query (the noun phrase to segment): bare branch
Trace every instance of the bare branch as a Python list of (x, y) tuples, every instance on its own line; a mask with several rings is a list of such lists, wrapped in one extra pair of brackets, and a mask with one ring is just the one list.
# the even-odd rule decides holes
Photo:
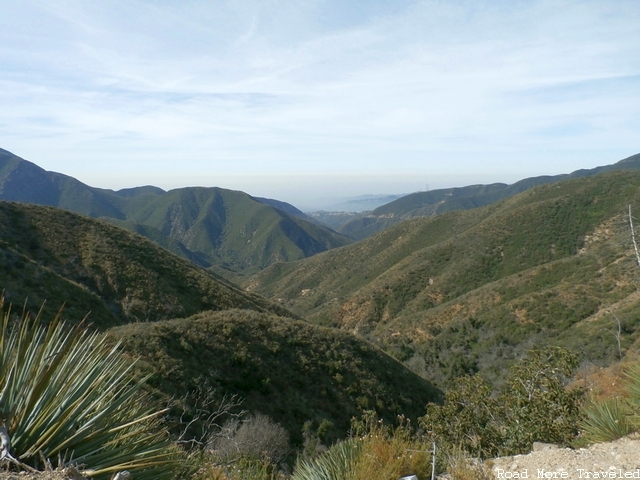
[(632, 221), (631, 209), (631, 205), (629, 205), (628, 208), (628, 216), (631, 233), (632, 239), (633, 244), (637, 261), (639, 266), (640, 266), (640, 255), (636, 241), (635, 237), (635, 233)]
[(193, 448), (203, 449), (211, 436), (223, 429), (224, 423), (231, 419), (238, 419), (248, 413), (240, 408), (244, 400), (236, 395), (225, 395), (219, 400), (215, 395), (215, 390), (210, 388), (203, 391), (196, 391), (187, 393), (177, 401), (173, 401), (173, 406), (179, 406), (181, 410), (178, 421), (177, 443)]
[(611, 309), (607, 309), (612, 315), (615, 319), (617, 322), (617, 331), (616, 338), (618, 347), (619, 357), (621, 360), (622, 358), (621, 345), (621, 339), (620, 341), (621, 333), (621, 323), (619, 319)]

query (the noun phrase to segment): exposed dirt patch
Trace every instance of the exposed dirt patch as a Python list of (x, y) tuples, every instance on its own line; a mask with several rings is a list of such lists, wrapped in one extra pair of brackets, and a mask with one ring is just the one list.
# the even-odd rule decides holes
[(519, 455), (511, 457), (502, 457), (493, 460), (493, 471), (495, 478), (564, 478), (569, 479), (602, 478), (640, 478), (640, 435), (636, 434), (613, 442), (595, 444), (587, 448), (573, 450), (566, 448), (544, 448), (526, 455)]

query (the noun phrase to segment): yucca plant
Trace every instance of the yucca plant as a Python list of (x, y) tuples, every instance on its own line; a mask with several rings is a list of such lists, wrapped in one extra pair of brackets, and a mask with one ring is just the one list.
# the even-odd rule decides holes
[(630, 420), (628, 404), (618, 398), (614, 398), (591, 404), (584, 409), (585, 417), (581, 424), (582, 429), (585, 435), (585, 439), (590, 442), (604, 442), (611, 441), (625, 436), (635, 431), (635, 427)]
[(636, 360), (625, 372), (625, 389), (628, 401), (633, 414), (636, 425), (640, 425), (640, 361)]
[(592, 403), (584, 409), (585, 417), (581, 425), (587, 441), (598, 442), (611, 441), (625, 436), (637, 431), (640, 427), (640, 362), (634, 361), (626, 370), (624, 374), (624, 387), (625, 395), (621, 398), (614, 398)]
[(360, 451), (361, 443), (359, 439), (351, 438), (333, 445), (329, 450), (325, 451), (318, 457), (310, 461), (301, 461), (297, 464), (290, 480), (349, 480), (353, 479), (355, 463)]
[[(38, 468), (42, 459), (79, 466), (84, 475), (97, 479), (108, 478), (116, 471), (129, 470), (136, 479), (174, 478), (182, 455), (171, 443), (158, 417), (164, 412), (140, 390), (147, 378), (139, 378), (133, 371), (133, 362), (120, 354), (117, 346), (109, 346), (105, 337), (82, 326), (68, 326), (60, 320), (60, 313), (47, 325), (41, 325), (40, 313), (34, 318), (25, 313), (18, 322), (10, 322), (10, 308), (3, 314), (0, 335), (0, 423), (4, 424), (11, 439), (11, 453), (23, 463)], [(0, 309), (5, 306), (0, 297)]]

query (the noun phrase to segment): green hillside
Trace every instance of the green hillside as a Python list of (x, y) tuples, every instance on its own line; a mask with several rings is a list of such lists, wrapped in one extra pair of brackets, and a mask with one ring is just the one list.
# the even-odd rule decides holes
[(153, 228), (166, 237), (179, 242), (190, 251), (214, 264), (245, 270), (257, 270), (276, 262), (303, 258), (348, 243), (347, 239), (328, 229), (291, 215), (279, 209), (257, 201), (245, 193), (217, 188), (200, 188), (192, 187), (169, 191), (162, 195), (136, 197), (133, 201), (123, 202), (120, 208), (131, 222)]
[(301, 259), (329, 249), (351, 243), (350, 239), (318, 223), (291, 205), (276, 200), (255, 198), (242, 192), (216, 188), (189, 187), (166, 192), (156, 187), (148, 186), (114, 191), (90, 187), (69, 176), (45, 170), (0, 148), (0, 200), (6, 200), (53, 206), (96, 218), (101, 218), (145, 236), (175, 253), (205, 267), (213, 266), (239, 272), (255, 272), (275, 262)]
[(27, 310), (37, 311), (46, 299), (43, 318), (51, 318), (64, 301), (63, 317), (77, 323), (89, 312), (88, 323), (123, 340), (125, 350), (135, 357), (142, 357), (142, 368), (157, 371), (151, 384), (165, 400), (180, 397), (189, 391), (215, 389), (216, 395), (237, 394), (246, 399), (243, 408), (266, 414), (286, 427), (296, 442), (300, 442), (303, 423), (313, 421), (316, 428), (323, 419), (332, 423), (327, 440), (345, 437), (351, 417), (370, 407), (391, 420), (400, 412), (418, 418), (427, 402), (438, 398), (438, 390), (376, 347), (346, 332), (312, 325), (296, 319), (290, 312), (255, 294), (250, 293), (163, 249), (145, 238), (104, 222), (56, 208), (0, 201), (0, 287), (15, 311), (21, 311), (25, 298)]
[(237, 394), (245, 399), (243, 407), (250, 411), (266, 414), (289, 431), (295, 443), (300, 444), (304, 422), (311, 421), (316, 427), (325, 419), (332, 423), (327, 440), (346, 436), (351, 418), (366, 409), (376, 409), (384, 418), (394, 421), (395, 416), (402, 413), (414, 419), (423, 414), (426, 403), (439, 397), (438, 390), (376, 347), (350, 334), (333, 329), (314, 326), (304, 322), (262, 313), (238, 310), (221, 312), (207, 312), (189, 318), (151, 323), (136, 323), (111, 329), (108, 333), (124, 343), (123, 349), (133, 356), (141, 357), (143, 369), (152, 368), (158, 372), (150, 383), (164, 395), (178, 397), (197, 388), (212, 388), (220, 398), (224, 394)]
[(629, 171), (640, 171), (640, 153), (611, 165), (579, 170), (569, 174), (550, 176), (542, 176), (527, 178), (510, 185), (499, 183), (487, 185), (474, 185), (456, 188), (441, 189), (410, 194), (363, 214), (357, 215), (340, 225), (332, 225), (336, 230), (357, 240), (366, 238), (404, 220), (419, 217), (428, 217), (456, 210), (466, 210), (488, 205), (521, 193), (533, 187), (576, 178), (581, 178), (620, 170)]
[(89, 321), (101, 328), (136, 321), (157, 320), (191, 315), (206, 310), (219, 310), (239, 308), (290, 315), (287, 311), (256, 295), (249, 294), (232, 284), (159, 247), (145, 238), (109, 224), (55, 208), (0, 201), (0, 290), (4, 290), (7, 301), (21, 306), (28, 297), (28, 307), (36, 311), (45, 300), (49, 301), (47, 309), (57, 309), (61, 301), (66, 301), (65, 314), (69, 318), (79, 320), (90, 311)]
[(459, 374), (480, 370), (490, 375), (501, 370), (510, 360), (532, 346), (553, 342), (578, 348), (586, 361), (610, 363), (618, 355), (616, 336), (611, 330), (617, 321), (606, 310), (614, 307), (621, 316), (621, 349), (627, 348), (637, 337), (640, 314), (636, 285), (637, 271), (624, 214), (628, 205), (640, 209), (640, 173), (618, 172), (540, 186), (491, 206), (405, 221), (366, 240), (298, 262), (271, 266), (247, 282), (248, 287), (277, 301), (311, 321), (354, 331), (376, 342), (442, 386)]

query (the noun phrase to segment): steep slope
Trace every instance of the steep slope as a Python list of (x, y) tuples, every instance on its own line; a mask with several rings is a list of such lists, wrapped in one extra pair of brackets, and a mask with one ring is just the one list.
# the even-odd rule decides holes
[(621, 321), (621, 350), (629, 346), (638, 336), (640, 297), (637, 293), (632, 248), (624, 213), (628, 205), (640, 210), (640, 173), (616, 172), (538, 187), (498, 203), (471, 211), (456, 211), (434, 217), (408, 220), (359, 243), (290, 264), (275, 265), (251, 279), (248, 286), (313, 321), (355, 331), (376, 342), (444, 386), (454, 376), (479, 369), (490, 375), (501, 370), (505, 363), (533, 345), (555, 342), (580, 350), (588, 361), (609, 362), (619, 355), (614, 317), (607, 311), (615, 305)]
[(192, 252), (208, 259), (211, 263), (244, 270), (252, 268), (256, 270), (276, 262), (304, 258), (328, 249), (347, 244), (348, 240), (325, 227), (319, 226), (254, 199), (245, 193), (217, 188), (202, 188), (193, 187), (173, 190), (153, 198), (141, 197), (121, 206), (128, 219), (135, 223), (153, 228), (166, 237), (179, 242)]
[(640, 153), (611, 165), (579, 170), (569, 174), (550, 176), (542, 176), (527, 178), (510, 185), (499, 183), (487, 185), (474, 185), (457, 188), (442, 189), (424, 192), (417, 192), (403, 197), (379, 207), (372, 211), (354, 217), (340, 226), (334, 225), (336, 230), (357, 240), (366, 238), (404, 220), (412, 218), (433, 216), (451, 211), (472, 209), (490, 204), (516, 195), (536, 186), (542, 185), (575, 178), (581, 178), (620, 170), (629, 171), (640, 171)]
[(48, 309), (57, 309), (62, 301), (66, 302), (65, 317), (78, 321), (90, 312), (90, 322), (101, 328), (129, 322), (155, 320), (191, 315), (206, 310), (219, 310), (239, 308), (290, 315), (287, 311), (256, 295), (252, 295), (181, 258), (174, 255), (142, 237), (106, 223), (56, 208), (0, 201), (0, 290), (4, 290), (8, 301), (21, 305), (28, 296), (28, 309), (37, 310), (43, 301), (48, 300)]
[(7, 200), (54, 206), (94, 217), (106, 216), (124, 220), (122, 212), (111, 204), (111, 192), (90, 187), (71, 177), (53, 172), (48, 172), (34, 164), (26, 161), (0, 148), (0, 200)]
[(323, 419), (332, 423), (329, 439), (346, 436), (351, 418), (366, 409), (375, 409), (388, 420), (395, 421), (395, 416), (402, 413), (414, 419), (423, 414), (425, 405), (439, 397), (440, 392), (430, 384), (372, 345), (348, 333), (276, 316), (245, 311), (205, 312), (187, 319), (131, 324), (110, 330), (109, 334), (124, 342), (124, 350), (158, 372), (150, 382), (164, 395), (179, 397), (197, 388), (211, 388), (219, 395), (236, 394), (246, 399), (243, 408), (268, 415), (287, 429), (297, 444), (301, 443), (302, 427), (306, 421), (313, 421), (316, 428)]
[(350, 243), (350, 239), (318, 224), (293, 206), (276, 200), (253, 198), (245, 193), (217, 188), (184, 188), (166, 192), (156, 187), (149, 186), (113, 191), (90, 187), (69, 176), (47, 171), (0, 148), (0, 200), (17, 201), (59, 207), (96, 218), (104, 218), (118, 225), (143, 235), (176, 253), (202, 266), (218, 265), (233, 270), (258, 270), (274, 262), (297, 260), (323, 251)]

